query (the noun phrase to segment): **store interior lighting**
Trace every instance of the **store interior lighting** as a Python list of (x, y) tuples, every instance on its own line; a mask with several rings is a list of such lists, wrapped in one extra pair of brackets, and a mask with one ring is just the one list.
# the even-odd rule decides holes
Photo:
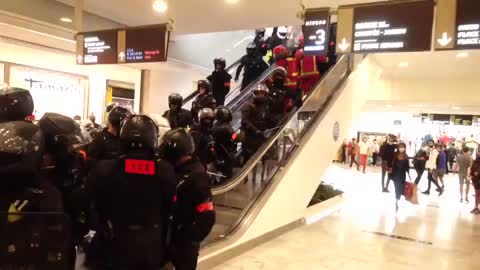
[(167, 11), (168, 9), (168, 5), (166, 1), (167, 0), (155, 0), (153, 3), (153, 8), (156, 12), (163, 13)]

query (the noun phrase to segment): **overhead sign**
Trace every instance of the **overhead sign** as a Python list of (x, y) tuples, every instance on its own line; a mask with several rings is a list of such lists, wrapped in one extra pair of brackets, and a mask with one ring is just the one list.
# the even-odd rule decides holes
[(354, 10), (353, 29), (353, 50), (356, 52), (372, 52), (395, 51), (428, 51), (431, 47), (431, 40), (433, 23), (434, 1), (413, 1), (415, 2), (397, 3), (387, 3), (357, 7)]
[(476, 49), (480, 48), (480, 0), (458, 0), (457, 3), (456, 26), (457, 31), (456, 38), (456, 45), (457, 49)]
[(77, 37), (77, 64), (106, 64), (129, 63), (158, 62), (167, 60), (169, 33), (165, 25), (156, 25), (152, 26), (138, 27), (123, 29), (117, 29), (94, 32), (81, 33)]
[(302, 28), (304, 36), (304, 51), (306, 55), (326, 55), (327, 53), (329, 37), (329, 21), (330, 17), (328, 9), (307, 9), (305, 15), (305, 20), (304, 24)]

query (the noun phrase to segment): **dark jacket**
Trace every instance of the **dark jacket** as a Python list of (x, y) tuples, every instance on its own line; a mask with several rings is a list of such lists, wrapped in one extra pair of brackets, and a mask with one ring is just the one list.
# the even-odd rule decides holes
[(119, 136), (116, 136), (109, 132), (107, 128), (105, 128), (99, 133), (97, 135), (89, 145), (87, 150), (88, 158), (93, 161), (100, 160), (112, 159), (118, 157), (119, 155), (121, 144)]
[(427, 162), (428, 158), (427, 152), (421, 149), (416, 153), (415, 158), (413, 163), (416, 170), (424, 170), (426, 165), (426, 160)]
[(230, 85), (232, 77), (231, 76), (227, 71), (223, 70), (220, 71), (214, 70), (211, 75), (207, 77), (207, 80), (211, 83), (213, 96), (217, 99), (220, 98), (224, 97), (223, 98), (229, 93), (230, 89)]
[(458, 154), (457, 149), (455, 147), (451, 146), (448, 149), (448, 161), (453, 161), (457, 158)]
[(182, 108), (179, 112), (175, 112), (170, 110), (165, 111), (163, 115), (162, 116), (168, 120), (172, 129), (180, 128), (187, 128), (188, 126), (192, 126), (193, 122), (193, 119), (192, 114), (190, 111), (183, 109)]
[(214, 141), (211, 130), (203, 128), (198, 124), (191, 128), (189, 132), (193, 139), (195, 143), (195, 155), (198, 157), (205, 168), (209, 163), (213, 162), (213, 147)]
[(213, 110), (215, 110), (216, 106), (216, 99), (211, 95), (203, 94), (205, 95), (198, 95), (192, 103), (191, 112), (192, 115), (195, 120), (195, 122), (198, 122), (198, 114), (201, 110), (205, 108), (209, 108)]
[(388, 166), (391, 167), (392, 167), (392, 163), (394, 158), (396, 147), (397, 149), (397, 145), (393, 144), (391, 145), (387, 143), (384, 143), (386, 144), (382, 145), (381, 153), (380, 154), (382, 158), (382, 161), (386, 161)]
[(264, 71), (268, 69), (268, 66), (263, 59), (259, 56), (255, 55), (251, 56), (247, 55), (244, 55), (241, 59), (240, 65), (238, 67), (236, 73), (235, 79), (237, 80), (239, 77), (243, 68), (245, 68), (244, 75), (244, 79), (248, 78), (247, 82), (250, 82), (254, 80), (260, 76)]

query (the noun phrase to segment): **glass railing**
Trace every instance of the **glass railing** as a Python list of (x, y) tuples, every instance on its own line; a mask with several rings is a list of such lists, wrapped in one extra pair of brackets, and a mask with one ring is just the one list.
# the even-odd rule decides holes
[(305, 99), (303, 105), (300, 109), (289, 114), (285, 125), (272, 133), (268, 140), (231, 180), (222, 185), (212, 188), (218, 217), (218, 222), (205, 244), (207, 245), (222, 239), (239, 228), (247, 215), (269, 185), (275, 180), (275, 176), (280, 169), (285, 166), (294, 152), (302, 142), (306, 133), (321, 117), (325, 111), (330, 101), (350, 73), (350, 56), (344, 55), (339, 60), (328, 72)]

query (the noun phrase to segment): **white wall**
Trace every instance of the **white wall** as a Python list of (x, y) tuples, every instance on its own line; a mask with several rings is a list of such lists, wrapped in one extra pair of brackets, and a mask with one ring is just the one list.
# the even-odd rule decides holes
[(0, 38), (0, 61), (13, 63), (41, 68), (85, 76), (89, 78), (89, 113), (92, 112), (96, 115), (97, 119), (102, 119), (105, 105), (106, 79), (114, 80), (136, 84), (135, 85), (136, 98), (135, 103), (135, 110), (138, 111), (140, 106), (141, 74), (140, 70), (125, 66), (115, 65), (82, 66), (76, 65), (75, 54), (64, 52), (47, 48), (14, 41), (4, 38)]
[(193, 92), (196, 81), (206, 78), (210, 73), (208, 70), (186, 64), (170, 61), (169, 62), (156, 65), (154, 69), (150, 71), (149, 85), (148, 89), (144, 89), (144, 95), (142, 107), (143, 112), (161, 114), (168, 109), (168, 96), (172, 93), (178, 93), (185, 97)]

